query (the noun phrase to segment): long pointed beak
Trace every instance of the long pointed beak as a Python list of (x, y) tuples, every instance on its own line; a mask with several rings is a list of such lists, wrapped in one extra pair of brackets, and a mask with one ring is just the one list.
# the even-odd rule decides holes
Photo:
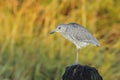
[(51, 32), (48, 33), (51, 34), (56, 33), (53, 31)]
[(56, 32), (55, 30), (53, 31), (48, 33), (51, 34), (52, 34)]

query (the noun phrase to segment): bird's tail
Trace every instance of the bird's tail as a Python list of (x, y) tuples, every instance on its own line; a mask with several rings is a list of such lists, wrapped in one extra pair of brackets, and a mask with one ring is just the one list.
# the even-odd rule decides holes
[(99, 44), (95, 45), (98, 47), (101, 45)]
[(93, 43), (94, 45), (99, 47), (100, 45), (99, 41), (95, 38), (94, 39)]
[(96, 38), (95, 44), (98, 48), (100, 45), (100, 44)]

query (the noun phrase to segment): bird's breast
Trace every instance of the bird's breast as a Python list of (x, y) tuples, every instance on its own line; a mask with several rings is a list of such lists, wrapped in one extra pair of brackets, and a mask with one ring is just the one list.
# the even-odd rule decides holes
[(68, 33), (62, 33), (62, 36), (67, 39), (74, 43), (75, 40), (74, 37), (73, 37)]

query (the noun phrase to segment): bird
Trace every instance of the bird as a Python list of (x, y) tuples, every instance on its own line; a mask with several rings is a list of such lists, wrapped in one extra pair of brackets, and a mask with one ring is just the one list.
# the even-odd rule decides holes
[(96, 46), (100, 46), (100, 44), (98, 40), (86, 29), (81, 25), (77, 23), (73, 22), (66, 24), (59, 24), (56, 29), (50, 32), (50, 34), (52, 34), (56, 32), (60, 33), (62, 36), (72, 42), (76, 47), (76, 64), (78, 64), (78, 53), (80, 49), (85, 47), (91, 44), (92, 44)]

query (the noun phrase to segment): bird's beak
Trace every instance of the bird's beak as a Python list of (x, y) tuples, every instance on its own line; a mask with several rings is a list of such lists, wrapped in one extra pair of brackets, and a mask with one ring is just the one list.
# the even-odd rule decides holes
[(56, 32), (56, 30), (53, 31), (48, 33), (51, 34), (52, 34)]

